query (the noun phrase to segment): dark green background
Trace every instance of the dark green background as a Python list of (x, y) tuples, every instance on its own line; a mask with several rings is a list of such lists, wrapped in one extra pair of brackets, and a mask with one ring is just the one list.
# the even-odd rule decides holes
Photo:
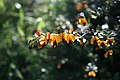
[[(59, 27), (59, 25), (56, 25), (55, 22), (58, 15), (62, 15), (73, 24), (74, 27), (77, 28), (75, 23), (76, 21), (76, 16), (78, 15), (79, 11), (75, 11), (74, 6), (78, 3), (84, 1), (82, 0), (0, 0), (0, 80), (119, 80), (120, 78), (120, 71), (119, 73), (120, 67), (120, 47), (119, 42), (120, 44), (119, 28), (117, 34), (118, 34), (116, 38), (118, 44), (114, 47), (115, 52), (112, 57), (112, 58), (105, 59), (103, 55), (105, 54), (104, 50), (97, 51), (97, 52), (93, 50), (89, 44), (87, 47), (83, 47), (76, 43), (69, 45), (65, 43), (60, 43), (57, 47), (56, 49), (51, 48), (48, 44), (48, 46), (43, 48), (44, 49), (37, 49), (37, 47), (30, 49), (27, 47), (29, 46), (28, 41), (29, 37), (33, 35), (34, 30), (38, 27), (44, 31), (45, 32), (49, 31), (50, 32), (55, 32), (56, 34), (57, 30), (56, 27)], [(101, 16), (96, 20), (90, 20), (94, 27), (98, 25), (103, 25), (101, 24), (108, 23), (109, 25), (111, 30), (114, 30), (116, 26), (120, 27), (120, 15), (120, 1), (118, 0), (89, 0), (88, 5), (89, 3), (89, 6), (93, 5), (93, 4), (102, 8), (103, 10), (103, 15)], [(96, 77), (95, 78), (89, 77), (85, 78), (84, 75), (88, 73), (84, 71), (85, 66), (94, 59), (94, 57), (90, 57), (88, 56), (91, 51), (93, 51), (94, 55), (98, 54), (98, 61), (95, 63), (98, 67), (98, 72)], [(16, 3), (18, 3), (22, 6), (18, 10), (15, 6)], [(109, 17), (107, 21), (103, 18), (107, 15)], [(67, 60), (65, 64), (62, 64), (61, 61), (64, 61)], [(56, 67), (60, 66), (60, 68), (59, 69)], [(111, 3), (109, 3), (105, 2), (107, 1)], [(45, 73), (44, 71), (45, 68)]]

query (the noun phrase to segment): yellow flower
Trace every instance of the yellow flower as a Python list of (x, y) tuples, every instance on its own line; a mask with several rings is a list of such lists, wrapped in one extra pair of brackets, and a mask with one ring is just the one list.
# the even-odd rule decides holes
[(98, 40), (97, 43), (99, 47), (102, 46), (103, 47), (107, 47), (108, 45), (108, 43), (107, 42), (102, 40)]
[(90, 71), (88, 74), (88, 76), (95, 77), (96, 77), (96, 73), (94, 71)]
[(56, 47), (58, 43), (62, 41), (62, 35), (64, 34), (61, 33), (59, 34), (51, 34), (50, 37), (50, 43), (53, 47), (54, 49)]
[(50, 37), (50, 33), (49, 32), (45, 35), (47, 36), (42, 36), (42, 37), (38, 42), (38, 48), (41, 48), (47, 45), (49, 41)]
[(69, 33), (70, 34), (72, 34), (74, 29), (72, 28), (70, 28)]
[(75, 36), (73, 34), (69, 34), (65, 33), (63, 35), (63, 40), (67, 42), (68, 43), (73, 43), (75, 40)]
[(41, 47), (45, 46), (46, 42), (46, 38), (43, 36), (38, 42), (38, 48), (43, 48)]
[(98, 40), (97, 43), (99, 47), (101, 46), (102, 42), (101, 40)]
[(103, 46), (107, 47), (108, 45), (107, 41), (102, 41), (102, 47), (105, 47)]
[(113, 50), (108, 50), (104, 55), (105, 58), (108, 58), (108, 55), (112, 55), (113, 54)]
[(67, 33), (63, 33), (62, 39), (68, 43), (73, 43), (75, 40), (75, 36), (71, 33), (73, 32), (73, 28), (70, 29), (68, 35)]
[(79, 17), (81, 18), (78, 19), (78, 23), (84, 26), (88, 23), (86, 19), (86, 18)]
[(90, 38), (90, 43), (93, 44), (94, 44), (95, 40), (95, 37), (93, 35), (91, 39)]
[(96, 43), (98, 40), (100, 40), (98, 36), (95, 36)]
[(115, 41), (114, 38), (110, 38), (106, 40), (108, 42), (106, 43), (112, 44), (113, 43), (114, 45)]
[(100, 41), (99, 37), (95, 36), (92, 36), (91, 40), (90, 38), (90, 43), (93, 44), (96, 42), (100, 42)]

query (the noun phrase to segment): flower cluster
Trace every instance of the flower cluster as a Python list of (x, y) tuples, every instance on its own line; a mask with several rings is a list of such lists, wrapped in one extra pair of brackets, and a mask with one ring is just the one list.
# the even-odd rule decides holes
[(92, 36), (91, 40), (90, 41), (91, 44), (93, 44), (97, 43), (97, 46), (100, 47), (107, 47), (114, 44), (115, 42), (114, 38), (109, 38), (106, 40), (99, 40), (101, 39), (97, 36)]
[[(76, 31), (72, 28), (70, 28), (69, 31), (65, 32), (60, 32), (59, 34), (51, 33), (47, 32), (46, 34), (39, 30), (35, 32), (34, 37), (34, 38), (29, 41), (29, 47), (32, 48), (34, 47), (34, 43), (37, 42), (38, 48), (42, 48), (47, 45), (49, 44), (54, 48), (56, 48), (59, 43), (61, 42), (65, 42), (69, 44), (72, 44), (73, 42), (77, 42), (82, 46), (84, 46), (87, 41), (90, 42), (91, 45), (95, 45), (96, 46), (96, 50), (103, 48), (104, 49), (107, 51), (104, 55), (105, 58), (109, 57), (108, 56), (113, 54), (113, 51), (108, 49), (109, 47), (115, 44), (115, 40), (114, 37), (109, 37), (108, 35), (105, 39), (105, 37), (101, 38), (99, 35), (99, 31), (98, 34), (94, 35), (92, 35), (90, 39), (88, 38), (87, 37), (88, 34), (92, 34), (92, 32), (88, 30), (85, 30), (87, 31), (83, 34), (84, 33), (78, 33), (80, 32)], [(88, 37), (90, 37), (89, 35)]]
[[(72, 28), (67, 32), (69, 33), (65, 32), (62, 32), (58, 34), (52, 33), (47, 32), (46, 34), (40, 31), (35, 32), (34, 37), (33, 39), (29, 41), (29, 45), (30, 43), (29, 47), (32, 48), (34, 47), (34, 43), (37, 42), (38, 46), (38, 48), (42, 48), (48, 44), (49, 42), (53, 48), (56, 48), (57, 44), (63, 41), (64, 42), (69, 43), (67, 44), (71, 44), (77, 40), (77, 42), (80, 37), (80, 34), (78, 33), (73, 32), (73, 28)], [(82, 43), (80, 40), (80, 45)]]

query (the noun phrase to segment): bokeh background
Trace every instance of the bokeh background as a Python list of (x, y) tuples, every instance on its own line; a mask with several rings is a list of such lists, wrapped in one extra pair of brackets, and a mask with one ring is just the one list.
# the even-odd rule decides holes
[[(75, 6), (83, 1), (84, 0), (0, 0), (0, 80), (119, 80), (120, 78), (120, 49), (119, 41), (120, 37), (119, 35), (117, 35), (118, 44), (114, 47), (116, 52), (115, 53), (112, 57), (107, 59), (103, 57), (104, 50), (99, 50), (101, 51), (94, 52), (94, 48), (93, 50), (90, 45), (88, 45), (84, 47), (76, 43), (69, 45), (64, 43), (60, 43), (55, 49), (51, 48), (51, 46), (47, 46), (43, 49), (39, 49), (36, 47), (32, 49), (27, 48), (29, 47), (28, 41), (31, 35), (33, 35), (35, 30), (38, 29), (42, 29), (43, 32), (51, 32), (56, 33), (62, 30), (60, 29), (62, 28), (69, 27), (73, 26), (76, 30), (76, 17), (80, 12), (80, 10), (75, 10)], [(94, 27), (95, 26), (100, 25), (100, 26), (106, 23), (109, 25), (111, 30), (115, 30), (117, 27), (118, 34), (119, 34), (120, 33), (119, 29), (120, 25), (120, 0), (88, 0), (88, 4), (90, 8), (96, 11), (97, 7), (100, 7), (102, 10), (102, 15), (96, 20), (91, 21)], [(98, 76), (94, 77), (90, 77), (87, 75), (87, 71), (85, 71), (86, 66), (92, 65), (94, 63), (95, 68), (99, 71), (95, 74)], [(85, 12), (84, 10), (81, 11)], [(87, 12), (86, 15), (87, 17)], [(90, 52), (93, 51), (92, 53)]]

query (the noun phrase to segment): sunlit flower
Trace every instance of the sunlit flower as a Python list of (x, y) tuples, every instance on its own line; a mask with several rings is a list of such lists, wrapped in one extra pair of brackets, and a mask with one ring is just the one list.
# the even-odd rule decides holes
[(58, 34), (51, 34), (50, 37), (50, 43), (53, 47), (54, 49), (56, 47), (58, 43), (62, 41), (62, 33)]
[(95, 40), (95, 37), (93, 35), (91, 39), (90, 38), (90, 43), (93, 44), (94, 44)]
[(97, 42), (98, 46), (101, 46), (102, 42), (103, 41), (99, 40)]
[(97, 36), (92, 36), (91, 40), (90, 38), (90, 43), (93, 44), (96, 42), (99, 48), (100, 47), (108, 47), (109, 45), (113, 45), (115, 42), (114, 38), (109, 38), (106, 40), (99, 40), (101, 39)]
[(46, 35), (47, 41), (49, 41), (50, 37), (50, 33), (48, 31)]
[(38, 48), (42, 48), (44, 46), (46, 46), (44, 45), (48, 42), (47, 41), (46, 37), (43, 36), (38, 42)]
[(67, 42), (68, 43), (73, 43), (75, 40), (75, 36), (73, 34), (69, 34), (65, 33), (63, 35), (63, 40)]
[(72, 34), (74, 29), (72, 28), (70, 28), (69, 31), (70, 34)]
[(38, 42), (38, 48), (41, 48), (47, 45), (50, 38), (50, 33), (49, 32), (45, 35), (47, 36), (42, 36)]
[(108, 50), (104, 55), (105, 58), (108, 58), (108, 56), (113, 54), (113, 50)]
[(94, 71), (90, 71), (88, 74), (88, 76), (95, 77), (96, 77), (96, 73)]
[(78, 24), (80, 24), (84, 26), (88, 23), (86, 19), (87, 18), (80, 17), (78, 20)]
[(109, 38), (108, 40), (107, 38), (107, 43), (112, 44), (116, 43), (115, 42), (114, 38)]
[(73, 43), (75, 40), (75, 36), (72, 34), (73, 30), (74, 29), (70, 29), (68, 35), (67, 33), (63, 33), (63, 40), (67, 42), (68, 43)]
[(107, 47), (108, 45), (108, 43), (107, 42), (102, 40), (98, 40), (97, 43), (99, 47), (102, 46), (103, 47)]
[(92, 36), (91, 40), (90, 38), (90, 43), (93, 44), (96, 42), (98, 42), (100, 40), (99, 37), (95, 36)]

